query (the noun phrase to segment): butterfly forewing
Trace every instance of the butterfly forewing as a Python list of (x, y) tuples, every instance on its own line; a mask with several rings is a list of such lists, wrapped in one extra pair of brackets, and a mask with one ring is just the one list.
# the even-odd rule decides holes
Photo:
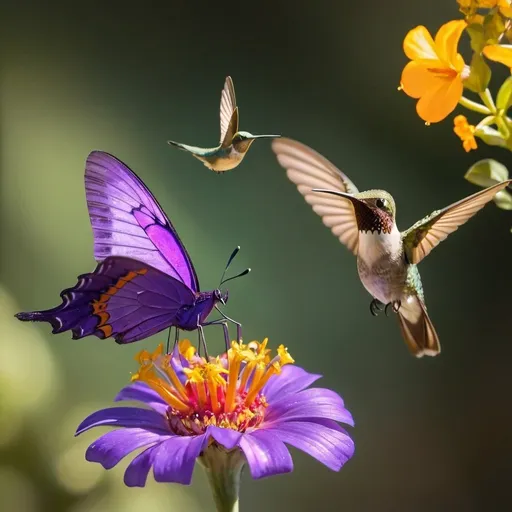
[(101, 261), (110, 256), (118, 256), (136, 259), (163, 272), (180, 281), (194, 291), (199, 291), (198, 280), (190, 258), (171, 223), (151, 193), (138, 177), (127, 166), (110, 154), (94, 150), (89, 156), (86, 163), (85, 180), (86, 195), (90, 218), (94, 235), (94, 253), (96, 261)]

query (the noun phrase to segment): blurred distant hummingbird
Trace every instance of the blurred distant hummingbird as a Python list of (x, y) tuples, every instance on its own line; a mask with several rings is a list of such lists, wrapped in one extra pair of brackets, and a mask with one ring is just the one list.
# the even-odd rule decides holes
[(264, 138), (277, 138), (281, 135), (254, 135), (248, 132), (238, 130), (239, 124), (239, 118), (233, 82), (229, 75), (225, 81), (224, 87), (221, 95), (220, 112), (220, 125), (221, 129), (220, 140), (220, 145), (213, 148), (202, 148), (171, 141), (167, 143), (189, 152), (196, 158), (203, 162), (206, 167), (218, 173), (224, 172), (235, 168), (240, 164), (255, 139)]
[(287, 170), (287, 175), (316, 213), (322, 217), (323, 222), (357, 257), (358, 272), (363, 285), (373, 298), (369, 308), (374, 316), (385, 307), (386, 314), (389, 306), (398, 316), (402, 334), (409, 349), (416, 357), (437, 355), (440, 351), (439, 339), (426, 310), (423, 289), (417, 266), (439, 243), (474, 215), (501, 190), (510, 184), (512, 180), (504, 181), (465, 198), (441, 210), (437, 210), (419, 221), (406, 231), (400, 233), (395, 222), (396, 207), (392, 195), (382, 190), (371, 190), (360, 192), (349, 178), (330, 162), (312, 149), (296, 141), (284, 138), (272, 142), (272, 148), (281, 166)]

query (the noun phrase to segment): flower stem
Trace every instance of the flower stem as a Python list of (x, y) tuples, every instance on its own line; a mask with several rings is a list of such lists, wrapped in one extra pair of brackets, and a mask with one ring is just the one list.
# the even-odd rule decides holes
[(481, 114), (487, 115), (491, 113), (491, 112), (487, 107), (483, 105), (468, 99), (464, 97), (461, 97), (460, 101), (459, 99), (459, 104), (470, 110), (474, 111)]
[(482, 100), (484, 104), (489, 110), (492, 113), (496, 113), (496, 107), (494, 101), (490, 92), (488, 88), (483, 92), (479, 93), (479, 95)]
[(241, 473), (246, 460), (238, 449), (228, 451), (214, 444), (208, 447), (199, 459), (205, 469), (216, 506), (217, 512), (239, 512), (239, 493)]

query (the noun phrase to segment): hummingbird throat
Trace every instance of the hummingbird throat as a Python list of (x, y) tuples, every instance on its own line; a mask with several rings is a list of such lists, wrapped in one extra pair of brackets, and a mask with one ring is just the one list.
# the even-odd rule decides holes
[(360, 201), (354, 201), (353, 204), (355, 211), (359, 232), (373, 232), (390, 234), (393, 228), (394, 222), (392, 216), (386, 212), (378, 208), (369, 206)]

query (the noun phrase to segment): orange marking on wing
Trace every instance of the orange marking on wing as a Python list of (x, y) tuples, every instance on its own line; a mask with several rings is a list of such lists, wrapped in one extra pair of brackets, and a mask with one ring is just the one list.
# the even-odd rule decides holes
[(148, 269), (139, 269), (141, 270), (128, 272), (125, 276), (120, 277), (114, 285), (108, 288), (108, 290), (100, 295), (99, 299), (96, 299), (91, 302), (93, 309), (93, 314), (99, 318), (99, 322), (97, 328), (105, 334), (105, 337), (110, 337), (113, 331), (112, 326), (106, 323), (110, 319), (110, 315), (107, 310), (109, 300), (123, 287), (129, 282), (136, 278), (139, 275), (143, 275), (147, 273)]
[(110, 337), (111, 336), (113, 331), (111, 326), (107, 324), (98, 328), (104, 333), (104, 334), (106, 338)]

